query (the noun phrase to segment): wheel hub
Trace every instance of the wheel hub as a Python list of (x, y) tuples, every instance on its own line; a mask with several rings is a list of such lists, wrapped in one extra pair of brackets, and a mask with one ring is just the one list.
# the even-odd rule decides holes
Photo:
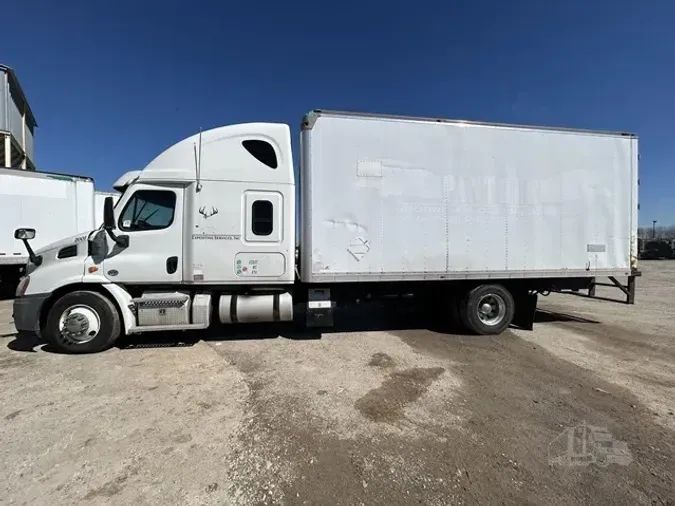
[(59, 330), (63, 340), (72, 344), (82, 344), (92, 340), (98, 335), (101, 327), (101, 320), (99, 314), (92, 308), (86, 305), (76, 305), (70, 307), (62, 313), (59, 323)]
[(89, 323), (87, 317), (82, 314), (78, 313), (74, 313), (67, 316), (65, 320), (63, 329), (63, 333), (69, 337), (78, 337), (86, 333), (89, 328)]
[(478, 316), (482, 323), (486, 325), (493, 326), (500, 324), (506, 314), (506, 304), (503, 298), (497, 294), (485, 294), (480, 300), (478, 304)]

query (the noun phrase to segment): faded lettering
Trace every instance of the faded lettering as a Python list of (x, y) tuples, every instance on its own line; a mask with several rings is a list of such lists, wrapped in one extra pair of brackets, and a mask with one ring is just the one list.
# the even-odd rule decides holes
[(215, 234), (193, 234), (192, 237), (193, 240), (240, 240), (241, 236), (239, 235)]

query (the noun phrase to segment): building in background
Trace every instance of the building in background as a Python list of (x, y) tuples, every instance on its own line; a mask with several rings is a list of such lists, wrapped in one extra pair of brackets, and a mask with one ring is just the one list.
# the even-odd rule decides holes
[(0, 64), (0, 167), (5, 167), (35, 171), (34, 152), (34, 132), (37, 125), (35, 119), (15, 73), (10, 67)]

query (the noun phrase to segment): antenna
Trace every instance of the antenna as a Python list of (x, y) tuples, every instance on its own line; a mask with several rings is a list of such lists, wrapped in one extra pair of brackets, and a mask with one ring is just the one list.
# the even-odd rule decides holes
[(198, 144), (199, 143), (198, 149), (196, 143), (194, 146), (195, 159), (196, 177), (196, 192), (199, 192), (201, 190), (202, 186), (200, 182), (201, 158), (202, 142), (202, 128), (200, 127)]

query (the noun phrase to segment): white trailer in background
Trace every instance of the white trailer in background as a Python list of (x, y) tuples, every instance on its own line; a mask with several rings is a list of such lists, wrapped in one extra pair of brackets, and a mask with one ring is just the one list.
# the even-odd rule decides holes
[[(254, 123), (221, 127), (184, 139), (160, 154), (141, 171), (125, 174), (114, 186), (123, 193), (116, 207), (106, 199), (103, 228), (55, 243), (33, 252), (30, 246), (35, 230), (16, 230), (31, 254), (32, 262), (17, 291), (14, 314), (16, 329), (41, 333), (55, 348), (72, 353), (96, 352), (111, 346), (119, 335), (168, 330), (205, 329), (213, 323), (289, 322), (319, 327), (332, 326), (335, 307), (357, 300), (416, 300), (442, 317), (455, 313), (471, 332), (497, 335), (512, 323), (532, 328), (538, 292), (594, 290), (597, 277), (608, 277), (627, 294), (627, 303), (633, 303), (636, 276), (638, 147), (635, 135), (445, 120), (315, 111), (303, 118), (300, 141), (299, 206), (297, 211), (290, 128), (284, 124)], [(296, 257), (296, 211), (300, 240)], [(619, 284), (618, 276), (626, 276), (628, 284)]]
[(110, 192), (102, 192), (99, 197), (95, 191), (93, 179), (88, 177), (10, 169), (0, 169), (0, 250), (0, 283), (2, 293), (13, 293), (29, 259), (26, 249), (22, 243), (14, 238), (14, 230), (23, 227), (40, 229), (40, 236), (35, 239), (35, 247), (40, 248), (61, 239), (94, 229), (102, 224), (103, 203), (106, 197), (117, 195)]
[(111, 197), (113, 199), (113, 203), (116, 204), (120, 194), (117, 192), (102, 191), (96, 190), (94, 196), (94, 228), (99, 228), (103, 223), (103, 213), (105, 201), (107, 197)]

